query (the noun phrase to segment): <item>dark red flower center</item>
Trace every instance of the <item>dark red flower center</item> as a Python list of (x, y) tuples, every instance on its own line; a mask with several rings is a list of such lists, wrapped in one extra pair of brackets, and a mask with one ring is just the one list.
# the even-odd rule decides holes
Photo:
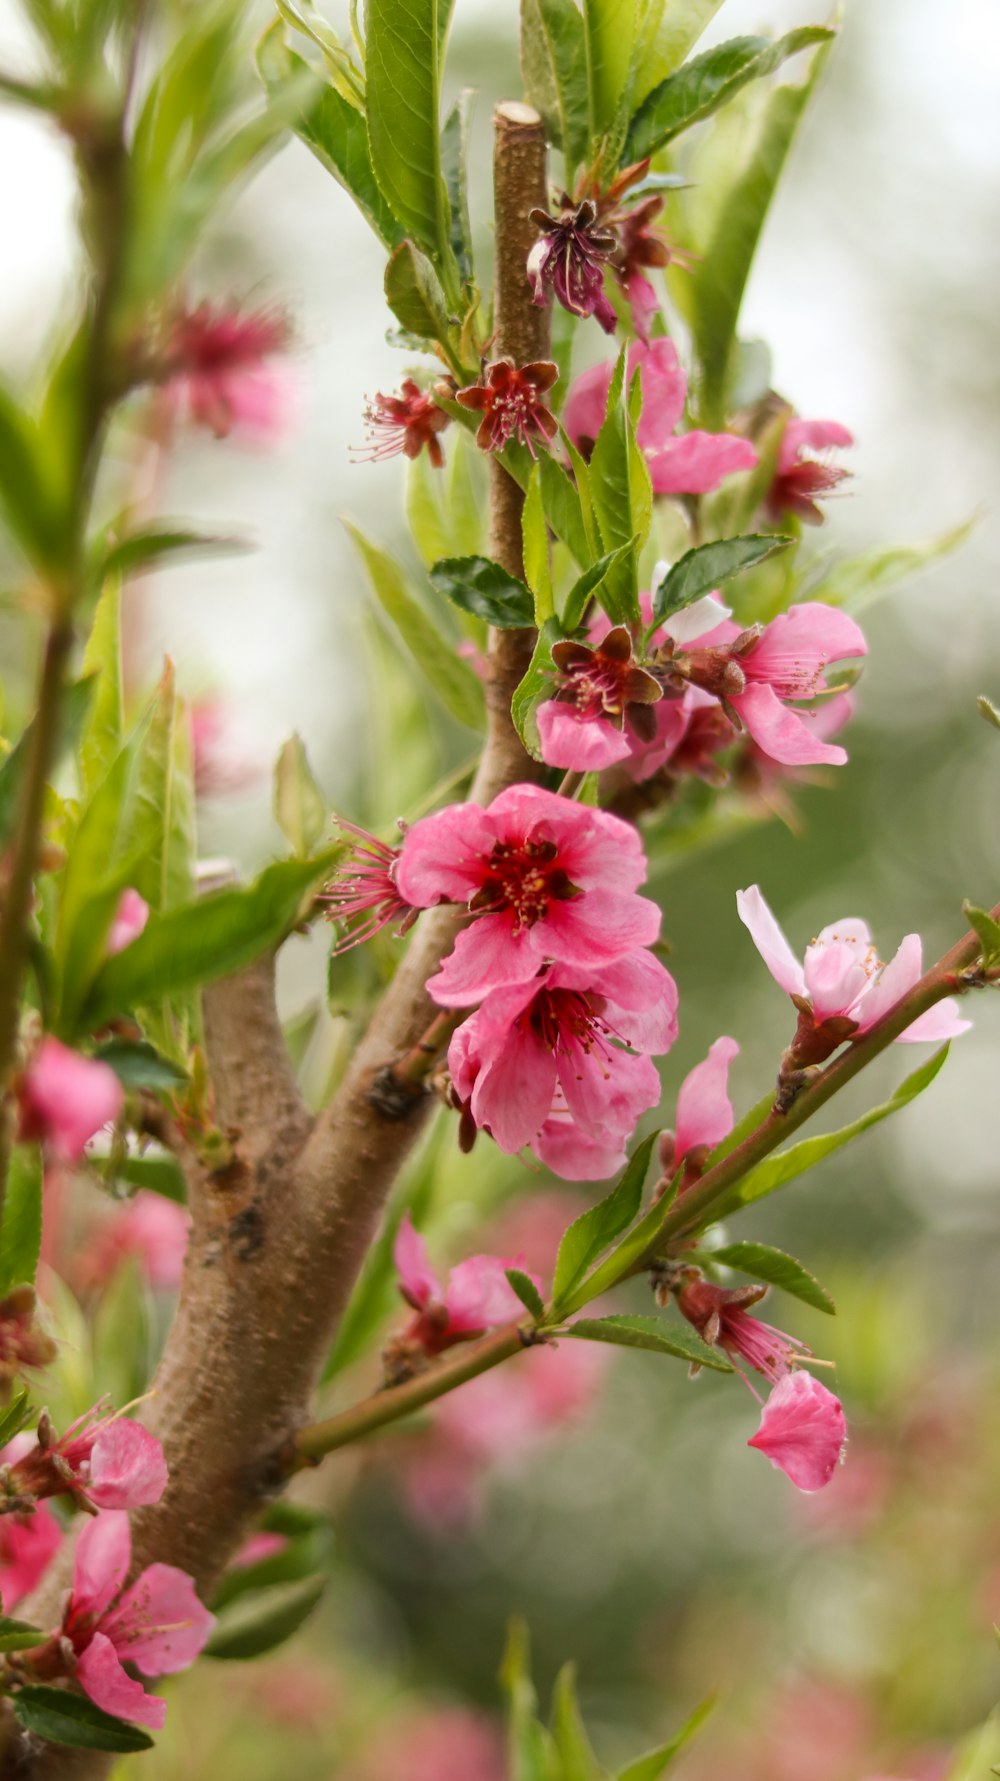
[(550, 900), (567, 901), (578, 895), (579, 891), (558, 861), (558, 846), (551, 838), (540, 837), (516, 841), (498, 841), (492, 849), (483, 883), (469, 905), (473, 912), (510, 910), (514, 916), (515, 932), (531, 927), (547, 915)]

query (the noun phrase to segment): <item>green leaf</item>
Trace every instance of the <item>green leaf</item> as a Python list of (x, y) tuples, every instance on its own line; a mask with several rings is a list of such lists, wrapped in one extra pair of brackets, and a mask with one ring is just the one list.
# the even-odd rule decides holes
[(448, 195), (450, 215), (450, 245), (463, 282), (471, 283), (474, 274), (472, 233), (468, 205), (468, 179), (469, 133), (472, 108), (476, 95), (474, 89), (464, 88), (446, 119), (441, 134), (441, 154), (442, 172)]
[(27, 1649), (43, 1644), (51, 1637), (51, 1633), (41, 1631), (25, 1622), (0, 1615), (0, 1653)]
[(374, 594), (412, 656), (446, 709), (460, 722), (473, 729), (481, 729), (483, 721), (483, 689), (474, 672), (458, 655), (411, 592), (403, 572), (394, 560), (348, 520), (345, 525), (364, 562)]
[(654, 1131), (638, 1146), (610, 1195), (576, 1219), (567, 1229), (560, 1242), (553, 1284), (553, 1312), (556, 1317), (562, 1316), (563, 1303), (583, 1280), (588, 1270), (601, 1254), (635, 1219), (641, 1206), (643, 1189), (651, 1158), (659, 1133)]
[(711, 1250), (710, 1259), (777, 1287), (817, 1309), (831, 1315), (835, 1314), (836, 1306), (831, 1296), (815, 1277), (794, 1258), (782, 1251), (757, 1242), (741, 1242)]
[(326, 1587), (327, 1577), (319, 1576), (288, 1584), (280, 1584), (238, 1598), (219, 1618), (218, 1624), (205, 1648), (204, 1656), (229, 1660), (245, 1660), (257, 1657), (275, 1648), (293, 1635), (315, 1609)]
[(1000, 711), (986, 695), (980, 695), (977, 699), (977, 707), (981, 715), (996, 728), (1000, 731)]
[(560, 1781), (603, 1781), (605, 1772), (598, 1764), (584, 1726), (576, 1694), (574, 1665), (566, 1663), (558, 1674), (553, 1689), (551, 1730), (558, 1758), (561, 1765)]
[(963, 912), (978, 936), (982, 946), (983, 966), (988, 969), (1000, 962), (1000, 925), (989, 913), (966, 901), (962, 905)]
[(232, 973), (278, 944), (295, 924), (307, 894), (330, 870), (342, 850), (333, 848), (309, 861), (285, 860), (269, 866), (250, 887), (221, 890), (183, 908), (152, 916), (142, 934), (128, 947), (106, 962), (92, 986), (82, 1015), (88, 1030), (103, 1025), (112, 1017)]
[(618, 111), (630, 70), (636, 19), (635, 0), (583, 0), (586, 51), (590, 104), (591, 133), (595, 140), (610, 127)]
[(33, 1418), (35, 1411), (29, 1400), (29, 1392), (27, 1387), (22, 1387), (10, 1403), (0, 1409), (0, 1448), (6, 1446)]
[(946, 1043), (926, 1062), (904, 1080), (888, 1101), (872, 1109), (839, 1131), (810, 1138), (765, 1159), (743, 1177), (712, 1212), (713, 1222), (730, 1211), (758, 1200), (777, 1190), (911, 1102), (931, 1084), (941, 1069), (950, 1048)]
[[(0, 846), (4, 845), (12, 832), (16, 819), (20, 789), (32, 745), (34, 718), (22, 733), (16, 744), (0, 765)], [(94, 676), (86, 676), (71, 684), (66, 690), (60, 715), (60, 730), (54, 766), (58, 764), (80, 734), (95, 693)]]
[(171, 1090), (187, 1082), (187, 1073), (145, 1041), (131, 1041), (115, 1037), (93, 1053), (96, 1059), (109, 1065), (126, 1088), (147, 1088), (153, 1090)]
[(540, 626), (555, 614), (549, 552), (549, 542), (541, 491), (541, 466), (537, 463), (532, 473), (522, 511), (523, 556), (526, 579), (534, 597), (533, 622)]
[(540, 702), (551, 695), (554, 669), (551, 651), (553, 644), (564, 635), (558, 619), (549, 619), (539, 631), (530, 663), (512, 698), (511, 712), (512, 720), (525, 749), (536, 761), (541, 759), (540, 743), (534, 716), (535, 709)]
[(46, 1741), (74, 1747), (123, 1753), (136, 1752), (152, 1748), (154, 1740), (136, 1726), (104, 1712), (84, 1695), (48, 1685), (30, 1685), (20, 1689), (12, 1698), (13, 1713), (23, 1728)]
[(569, 1293), (560, 1309), (564, 1318), (624, 1280), (642, 1260), (655, 1242), (676, 1196), (677, 1186), (676, 1180), (656, 1198), (643, 1216), (628, 1232), (615, 1249), (599, 1263), (591, 1274)]
[(635, 103), (641, 104), (648, 94), (681, 64), (719, 9), (723, 0), (671, 0), (660, 12), (652, 42), (648, 47), (643, 65), (637, 70), (634, 92)]
[(6, 1194), (0, 1219), (0, 1300), (18, 1285), (33, 1283), (40, 1253), (42, 1209), (42, 1168), (40, 1151), (38, 1145), (16, 1145), (12, 1151), (8, 1171)]
[(630, 163), (655, 154), (677, 135), (707, 117), (731, 99), (739, 89), (750, 81), (771, 75), (789, 56), (832, 37), (834, 33), (821, 27), (805, 27), (791, 32), (776, 42), (757, 36), (736, 38), (715, 46), (686, 64), (651, 91), (632, 120), (622, 159)]
[(128, 1155), (118, 1164), (117, 1171), (119, 1178), (132, 1186), (145, 1188), (182, 1205), (186, 1203), (187, 1191), (183, 1172), (177, 1160), (167, 1151), (156, 1153), (147, 1151), (140, 1155)]
[[(590, 478), (585, 466), (582, 478), (575, 462), (576, 485), (556, 458), (545, 453), (537, 460), (540, 476), (542, 503), (548, 525), (568, 549), (581, 568), (589, 566), (597, 552), (591, 545), (587, 512), (583, 502), (584, 491), (589, 496)], [(594, 540), (596, 546), (597, 535), (595, 527)], [(526, 479), (522, 486), (528, 487)]]
[[(623, 346), (611, 380), (605, 418), (597, 438), (589, 466), (591, 496), (604, 550), (608, 553), (629, 542), (639, 531), (637, 506), (639, 470), (636, 460), (637, 452), (648, 482), (648, 471), (635, 443), (625, 394), (626, 350)], [(636, 623), (639, 617), (636, 550), (624, 554), (603, 581), (602, 606), (614, 623)]]
[(279, 1585), (315, 1580), (320, 1573), (329, 1571), (334, 1557), (333, 1530), (327, 1513), (300, 1505), (272, 1504), (259, 1521), (260, 1531), (281, 1534), (287, 1542), (281, 1549), (251, 1564), (235, 1566), (224, 1575), (211, 1601), (212, 1612), (219, 1614), (239, 1598), (255, 1595)]
[(531, 1680), (529, 1635), (525, 1623), (518, 1618), (509, 1622), (507, 1643), (500, 1673), (500, 1679), (508, 1699), (508, 1725), (511, 1773), (511, 1781), (555, 1781), (555, 1753), (550, 1736), (537, 1718), (537, 1697)]
[(669, 1354), (693, 1364), (728, 1373), (734, 1369), (720, 1350), (705, 1343), (692, 1327), (670, 1321), (634, 1314), (619, 1314), (597, 1319), (578, 1319), (563, 1331), (564, 1335)]
[[(372, 167), (365, 116), (333, 87), (322, 86), (317, 82), (292, 125), (306, 146), (348, 192), (373, 230), (388, 248), (397, 247), (407, 233), (381, 192)], [(310, 73), (309, 65), (284, 45), (282, 21), (277, 20), (264, 35), (258, 50), (258, 65), (269, 94), (274, 98), (290, 80), (301, 80)]]
[(371, 162), (377, 183), (402, 227), (441, 264), (449, 250), (448, 204), (439, 160), (439, 0), (409, 0), (402, 7), (397, 0), (365, 0), (367, 121)]
[(521, 580), (507, 572), (500, 564), (480, 555), (461, 558), (446, 558), (432, 565), (429, 578), (436, 591), (460, 608), (481, 618), (494, 627), (503, 628), (531, 627), (534, 622), (534, 605), (530, 591)]
[(323, 835), (327, 822), (327, 804), (310, 767), (303, 742), (294, 731), (282, 747), (275, 765), (273, 803), (275, 819), (298, 858), (306, 858), (313, 852)]
[(636, 547), (638, 540), (634, 537), (612, 551), (604, 554), (577, 578), (567, 594), (562, 615), (562, 625), (567, 632), (575, 630), (582, 623), (588, 602), (601, 586), (610, 572)]
[(653, 613), (656, 623), (660, 624), (724, 582), (794, 542), (791, 538), (778, 535), (750, 535), (709, 543), (689, 550), (668, 571), (654, 593)]
[(968, 519), (921, 544), (874, 549), (836, 565), (809, 594), (810, 599), (856, 611), (960, 547), (968, 539), (978, 522), (980, 515), (974, 512)]
[(121, 589), (116, 577), (107, 581), (96, 607), (92, 627), (83, 658), (83, 672), (93, 678), (94, 694), (81, 735), (79, 753), (81, 783), (85, 796), (89, 797), (107, 773), (122, 744), (124, 727), (120, 633)]
[(61, 535), (63, 528), (55, 511), (52, 492), (46, 485), (45, 469), (37, 427), (29, 415), (22, 411), (4, 388), (0, 385), (0, 508), (12, 533), (32, 563), (45, 568), (57, 561), (60, 549), (68, 541)]
[(520, 58), (526, 97), (544, 118), (548, 139), (565, 153), (569, 184), (576, 165), (587, 158), (589, 135), (589, 103), (586, 50), (583, 19), (573, 0), (521, 0)]
[(429, 258), (407, 239), (393, 251), (386, 266), (384, 284), (386, 300), (405, 331), (420, 338), (442, 341), (447, 339), (449, 322), (448, 305), (438, 276)]
[(698, 1706), (671, 1740), (629, 1764), (619, 1772), (615, 1781), (659, 1781), (676, 1758), (701, 1728), (715, 1707), (715, 1697), (710, 1697)]
[(190, 731), (184, 709), (177, 696), (174, 664), (168, 659), (144, 729), (141, 724), (136, 731), (135, 768), (123, 812), (118, 847), (122, 855), (141, 854), (141, 866), (132, 881), (154, 910), (166, 911), (189, 901), (193, 895), (195, 846), (193, 773), (190, 752)]
[(798, 124), (815, 87), (830, 48), (829, 42), (815, 52), (807, 80), (799, 86), (781, 85), (770, 95), (750, 158), (731, 186), (719, 212), (709, 244), (690, 277), (695, 343), (702, 374), (701, 404), (703, 423), (711, 427), (724, 424), (726, 405), (726, 388), (734, 339), (745, 286), (763, 225)]
[(249, 541), (238, 537), (204, 534), (187, 528), (166, 526), (162, 523), (138, 530), (101, 549), (97, 570), (97, 577), (103, 581), (109, 576), (118, 575), (124, 578), (155, 563), (159, 566), (169, 565), (179, 556), (196, 559), (216, 554), (229, 554), (247, 551), (252, 548)]
[(521, 1269), (513, 1267), (506, 1270), (506, 1277), (512, 1289), (532, 1316), (536, 1323), (542, 1320), (545, 1310), (544, 1302), (533, 1280)]

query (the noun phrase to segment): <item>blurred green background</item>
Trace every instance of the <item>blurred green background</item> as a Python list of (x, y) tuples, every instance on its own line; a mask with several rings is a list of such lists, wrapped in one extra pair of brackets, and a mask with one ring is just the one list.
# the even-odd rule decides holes
[[(528, 1617), (543, 1693), (563, 1659), (575, 1657), (594, 1742), (610, 1764), (669, 1731), (713, 1688), (721, 1703), (684, 1769), (692, 1778), (734, 1772), (769, 1781), (861, 1781), (880, 1774), (930, 1781), (1000, 1693), (992, 1623), (1000, 1614), (1000, 1340), (995, 1279), (1000, 1253), (997, 1009), (984, 1001), (944, 1073), (916, 1106), (739, 1223), (741, 1233), (791, 1249), (834, 1291), (840, 1315), (832, 1322), (776, 1295), (769, 1314), (833, 1361), (853, 1434), (846, 1466), (820, 1500), (800, 1499), (745, 1446), (757, 1412), (737, 1381), (684, 1374), (645, 1355), (614, 1360), (551, 1439), (512, 1439), (501, 1464), (428, 1465), (447, 1443), (430, 1428), (330, 1462), (305, 1494), (334, 1508), (338, 1551), (334, 1584), (310, 1628), (278, 1657), (244, 1668), (206, 1664), (172, 1688), (168, 1732), (134, 1770), (155, 1780), (293, 1774), (305, 1781), (495, 1781), (496, 1673), (508, 1614)], [(841, 419), (856, 433), (852, 478), (813, 545), (819, 555), (922, 540), (984, 510), (964, 549), (863, 615), (871, 647), (846, 769), (800, 795), (801, 832), (767, 822), (703, 854), (654, 860), (681, 997), (682, 1038), (664, 1070), (668, 1110), (682, 1075), (722, 1030), (744, 1047), (732, 1076), (738, 1110), (764, 1093), (788, 1030), (788, 1010), (735, 917), (734, 889), (759, 880), (798, 949), (826, 921), (863, 914), (885, 953), (916, 928), (931, 956), (958, 932), (961, 896), (991, 904), (1000, 881), (1000, 738), (975, 714), (976, 693), (1000, 697), (1000, 549), (993, 505), (999, 465), (1000, 15), (981, 0), (883, 0), (853, 8), (767, 229), (740, 330), (771, 343), (776, 387), (805, 415)], [(391, 646), (371, 627), (361, 576), (338, 520), (345, 512), (405, 554), (402, 465), (351, 466), (365, 394), (394, 384), (407, 361), (386, 343), (380, 252), (343, 194), (296, 143), (278, 155), (225, 220), (198, 268), (198, 292), (284, 303), (296, 321), (300, 424), (271, 455), (190, 437), (162, 475), (160, 510), (254, 536), (256, 552), (147, 580), (132, 591), (128, 657), (137, 691), (169, 651), (187, 690), (231, 708), (231, 752), (257, 769), (247, 785), (203, 808), (203, 848), (255, 863), (276, 844), (269, 811), (268, 763), (294, 725), (335, 809), (383, 823), (423, 794), (453, 758), (454, 739), (424, 718)], [(2, 114), (0, 363), (14, 369), (45, 346), (71, 275), (72, 178), (61, 149), (27, 117)], [(505, 1199), (545, 1189), (485, 1146), (459, 1160), (447, 1129), (424, 1166), (437, 1209), (436, 1254), (455, 1257), (489, 1241)], [(514, 0), (457, 0), (449, 78), (475, 87), (482, 190), (493, 100), (517, 91)], [(322, 1000), (325, 934), (286, 947), (281, 990), (290, 1018)], [(808, 4), (728, 0), (710, 36), (811, 21)], [(305, 1062), (315, 1092), (350, 1029), (324, 1013)], [(844, 1116), (876, 1101), (920, 1058), (907, 1051), (869, 1071)], [(576, 1203), (567, 1192), (529, 1238), (543, 1250)], [(0, 55), (21, 45), (13, 0), (0, 0)], [(334, 1012), (350, 998), (350, 960), (332, 980)], [(410, 701), (407, 732), (391, 726)]]

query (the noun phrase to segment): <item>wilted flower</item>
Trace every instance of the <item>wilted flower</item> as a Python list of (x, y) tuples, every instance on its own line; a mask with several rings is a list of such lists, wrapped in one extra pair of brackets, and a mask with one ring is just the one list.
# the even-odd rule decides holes
[(36, 1320), (36, 1296), (33, 1287), (25, 1285), (17, 1288), (0, 1301), (0, 1385), (19, 1375), (22, 1371), (44, 1367), (54, 1359), (57, 1351), (55, 1343), (43, 1331)]
[(759, 1431), (746, 1443), (761, 1452), (801, 1490), (809, 1492), (819, 1490), (831, 1481), (845, 1446), (847, 1435), (846, 1421), (840, 1401), (808, 1371), (789, 1372), (776, 1386), (762, 1410)]
[(789, 513), (810, 524), (821, 524), (824, 517), (816, 499), (830, 493), (851, 474), (846, 469), (811, 453), (835, 447), (850, 447), (854, 442), (852, 434), (841, 423), (823, 420), (808, 421), (792, 417), (787, 423), (780, 444), (774, 479), (768, 492), (766, 503), (767, 514), (778, 524)]
[(555, 418), (545, 406), (542, 398), (558, 379), (558, 366), (552, 361), (536, 361), (519, 368), (510, 359), (500, 359), (487, 366), (480, 383), (458, 390), (456, 400), (466, 408), (483, 414), (477, 433), (477, 444), (485, 451), (501, 451), (514, 438), (535, 455), (535, 440), (540, 439), (547, 445), (555, 436), (559, 427)]
[(615, 626), (594, 647), (565, 639), (553, 645), (551, 653), (556, 670), (556, 696), (540, 704), (536, 714), (543, 758), (550, 765), (586, 772), (603, 769), (629, 757), (634, 739), (649, 744), (656, 736), (655, 704), (663, 698), (660, 684), (635, 660), (630, 633), (625, 626)]
[(530, 218), (542, 232), (527, 258), (527, 275), (532, 285), (535, 305), (544, 306), (550, 289), (564, 309), (579, 317), (594, 315), (606, 332), (614, 333), (617, 317), (604, 292), (604, 271), (619, 249), (617, 234), (599, 221), (597, 204), (588, 198), (576, 204), (564, 194), (561, 210), (554, 216), (539, 207), (531, 211)]
[(369, 434), (369, 444), (354, 453), (358, 460), (379, 461), (401, 453), (412, 460), (418, 457), (425, 446), (433, 468), (441, 468), (445, 460), (438, 436), (450, 423), (450, 416), (441, 408), (432, 392), (423, 390), (413, 379), (403, 379), (398, 396), (378, 392), (366, 405), (364, 415)]
[(344, 866), (335, 879), (325, 886), (320, 900), (329, 905), (329, 920), (355, 925), (349, 927), (333, 950), (333, 957), (371, 938), (390, 923), (399, 919), (401, 934), (412, 925), (419, 911), (400, 896), (395, 879), (401, 851), (389, 847), (360, 827), (338, 818), (338, 826), (356, 837), (356, 842)]
[(696, 1268), (683, 1269), (680, 1282), (674, 1288), (679, 1310), (710, 1345), (722, 1347), (734, 1360), (742, 1360), (769, 1379), (781, 1379), (808, 1352), (789, 1335), (749, 1314), (747, 1308), (765, 1298), (767, 1289), (760, 1285), (731, 1289), (722, 1288), (703, 1278)]
[(47, 1035), (25, 1071), (19, 1092), (20, 1141), (40, 1139), (54, 1158), (71, 1164), (81, 1157), (87, 1143), (102, 1126), (118, 1119), (124, 1100), (123, 1086), (114, 1071), (104, 1062), (83, 1056)]

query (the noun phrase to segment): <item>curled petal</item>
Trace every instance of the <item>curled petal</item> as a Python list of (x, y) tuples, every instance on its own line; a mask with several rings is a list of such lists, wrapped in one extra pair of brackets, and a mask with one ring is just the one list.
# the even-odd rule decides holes
[(715, 1146), (733, 1130), (734, 1116), (728, 1093), (728, 1073), (731, 1062), (739, 1053), (739, 1044), (732, 1037), (722, 1036), (712, 1044), (706, 1058), (687, 1075), (678, 1093), (675, 1138), (675, 1162), (679, 1163), (687, 1152), (696, 1146)]
[(775, 1467), (782, 1470), (800, 1490), (811, 1492), (823, 1488), (832, 1478), (846, 1441), (846, 1421), (840, 1400), (807, 1371), (797, 1371), (789, 1374), (776, 1385), (763, 1409), (759, 1431), (747, 1444), (764, 1453)]
[(794, 766), (820, 764), (839, 766), (846, 764), (847, 754), (843, 746), (823, 742), (801, 714), (783, 705), (773, 687), (763, 682), (747, 684), (743, 692), (731, 698), (729, 702), (737, 712), (747, 731), (761, 752), (781, 764)]
[[(707, 635), (732, 617), (732, 610), (724, 605), (717, 593), (709, 593), (668, 619), (661, 629), (678, 644), (685, 645), (696, 640), (703, 641)], [(734, 638), (738, 633), (738, 627), (733, 627)]]
[(837, 421), (792, 419), (788, 421), (782, 436), (777, 465), (778, 475), (786, 474), (795, 467), (804, 449), (821, 450), (833, 447), (848, 447), (854, 444), (853, 434), (844, 426)]
[(96, 1631), (77, 1661), (76, 1678), (90, 1699), (104, 1711), (116, 1717), (146, 1726), (153, 1730), (163, 1730), (166, 1714), (166, 1703), (162, 1698), (148, 1694), (141, 1683), (128, 1676), (119, 1660), (114, 1644), (104, 1633)]
[(757, 885), (736, 893), (738, 912), (773, 977), (789, 995), (805, 996), (805, 981), (802, 966), (795, 958), (785, 937)]
[(396, 1235), (393, 1251), (394, 1264), (406, 1299), (416, 1308), (421, 1308), (432, 1300), (439, 1300), (442, 1295), (441, 1286), (430, 1264), (425, 1240), (414, 1228), (409, 1210), (404, 1215)]

